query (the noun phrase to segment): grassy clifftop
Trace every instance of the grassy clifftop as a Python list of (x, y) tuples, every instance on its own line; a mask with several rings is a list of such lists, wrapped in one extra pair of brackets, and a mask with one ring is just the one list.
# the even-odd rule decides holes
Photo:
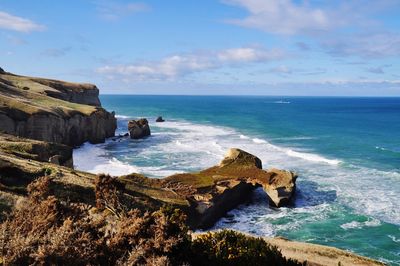
[(73, 83), (36, 78), (25, 77), (3, 72), (0, 72), (0, 112), (14, 112), (16, 117), (21, 116), (27, 116), (38, 113), (51, 113), (57, 115), (70, 116), (77, 112), (85, 115), (89, 115), (96, 111), (96, 106), (84, 104), (69, 101), (68, 95), (77, 94), (81, 93), (85, 96), (85, 92), (92, 92), (95, 96), (98, 91), (94, 85), (86, 84)]
[(65, 144), (71, 146), (76, 146), (88, 141), (92, 143), (104, 142), (106, 138), (114, 136), (116, 127), (116, 119), (113, 112), (108, 112), (102, 108), (99, 98), (99, 90), (95, 85), (89, 84), (74, 83), (40, 78), (15, 75), (4, 71), (0, 71), (0, 131), (10, 134), (33, 139)]

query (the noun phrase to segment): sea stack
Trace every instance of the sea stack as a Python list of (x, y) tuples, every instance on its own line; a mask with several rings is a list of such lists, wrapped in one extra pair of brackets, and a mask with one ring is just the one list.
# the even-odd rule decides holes
[(156, 122), (165, 122), (165, 120), (161, 117), (163, 116), (158, 116), (156, 120)]
[(128, 122), (128, 128), (131, 140), (132, 139), (138, 139), (146, 137), (150, 135), (151, 135), (150, 126), (149, 128), (148, 120), (144, 118), (137, 120), (132, 120)]

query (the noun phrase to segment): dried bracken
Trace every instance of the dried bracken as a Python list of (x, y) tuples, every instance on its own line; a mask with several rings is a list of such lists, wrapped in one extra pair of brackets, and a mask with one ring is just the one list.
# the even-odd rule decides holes
[[(236, 265), (251, 258), (254, 265), (261, 265), (261, 263), (279, 261), (283, 265), (297, 265), (293, 262), (288, 263), (281, 255), (279, 251), (270, 247), (262, 240), (255, 240), (240, 234), (227, 233), (223, 236), (210, 234), (192, 241), (191, 237), (185, 224), (186, 218), (180, 210), (166, 206), (154, 212), (141, 213), (138, 209), (126, 211), (118, 199), (123, 189), (111, 176), (101, 175), (96, 180), (96, 193), (97, 209), (86, 204), (63, 202), (56, 198), (52, 193), (50, 188), (52, 181), (48, 176), (41, 177), (28, 186), (28, 197), (16, 207), (7, 219), (0, 226), (0, 259), (4, 265), (218, 265)], [(213, 248), (214, 243), (218, 243), (219, 249)]]

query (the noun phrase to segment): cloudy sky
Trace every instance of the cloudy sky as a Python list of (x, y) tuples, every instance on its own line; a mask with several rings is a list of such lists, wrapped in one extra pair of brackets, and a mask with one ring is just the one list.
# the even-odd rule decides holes
[(8, 71), (25, 75), (46, 77), (97, 84), (103, 94), (146, 94), (291, 95), (400, 96), (400, 0), (297, 1), (293, 0), (151, 0), (147, 1), (99, 0), (66, 1), (42, 0), (0, 0), (0, 66)]

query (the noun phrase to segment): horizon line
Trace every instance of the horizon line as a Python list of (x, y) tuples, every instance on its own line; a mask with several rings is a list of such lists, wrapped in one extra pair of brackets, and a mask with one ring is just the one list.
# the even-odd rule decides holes
[(221, 97), (294, 97), (298, 98), (305, 97), (311, 97), (320, 98), (324, 97), (329, 98), (382, 98), (400, 98), (400, 95), (278, 95), (256, 94), (142, 94), (122, 93), (100, 93), (99, 96), (134, 96), (188, 96), (195, 97), (200, 96), (210, 97), (214, 96)]

